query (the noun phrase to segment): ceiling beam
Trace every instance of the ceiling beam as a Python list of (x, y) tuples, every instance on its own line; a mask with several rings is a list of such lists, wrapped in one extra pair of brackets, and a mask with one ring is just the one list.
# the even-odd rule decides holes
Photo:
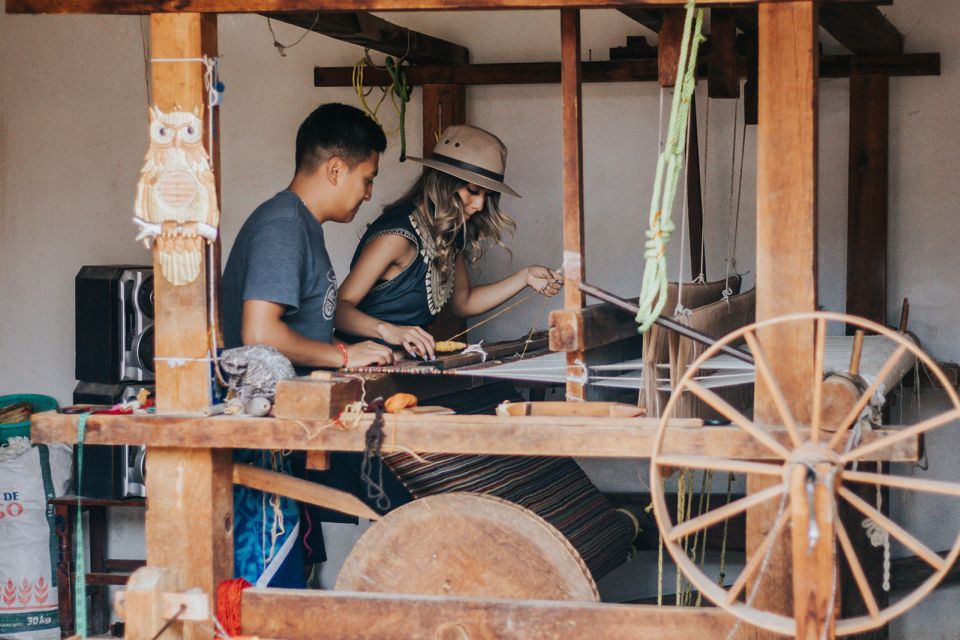
[(820, 8), (819, 17), (820, 25), (843, 46), (855, 54), (898, 54), (904, 51), (904, 37), (876, 6), (853, 6), (825, 5)]
[[(435, 64), (410, 65), (405, 69), (409, 83), (415, 85), (435, 83), (444, 84), (483, 85), (544, 84), (560, 83), (560, 62), (537, 62), (533, 63), (470, 64), (447, 65)], [(850, 55), (820, 56), (820, 78), (841, 78), (856, 74), (873, 74), (893, 76), (940, 76), (940, 53), (871, 56), (856, 56)], [(654, 81), (658, 79), (657, 59), (617, 60), (582, 63), (582, 82), (621, 82)], [(314, 85), (318, 87), (352, 86), (352, 67), (315, 67)], [(386, 73), (369, 68), (365, 73), (365, 80), (372, 85), (390, 84)], [(700, 77), (706, 77), (708, 58), (701, 58), (697, 66)], [(741, 76), (746, 76), (746, 58), (741, 58), (737, 65)]]
[(415, 63), (465, 63), (469, 61), (469, 52), (466, 47), (401, 27), (366, 12), (342, 12), (286, 13), (269, 12), (261, 14), (268, 18), (311, 30), (317, 33), (367, 48)]
[(645, 9), (634, 7), (623, 7), (618, 9), (621, 13), (637, 22), (655, 33), (659, 33), (662, 23), (662, 17), (660, 12), (656, 10)]
[[(5, 0), (6, 12), (32, 14), (44, 13), (111, 14), (131, 15), (157, 13), (258, 13), (279, 11), (286, 12), (348, 11), (407, 11), (430, 10), (605, 8), (639, 6), (660, 7), (684, 7), (684, 0)], [(737, 6), (756, 5), (759, 1), (778, 2), (786, 0), (698, 0), (698, 6)], [(854, 4), (878, 4), (878, 0), (832, 0), (833, 3)]]

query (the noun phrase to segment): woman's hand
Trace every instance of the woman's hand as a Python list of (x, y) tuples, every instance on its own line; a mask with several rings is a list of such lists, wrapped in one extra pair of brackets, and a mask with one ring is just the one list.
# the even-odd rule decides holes
[(435, 342), (433, 337), (422, 328), (415, 326), (399, 326), (386, 323), (382, 323), (376, 328), (383, 340), (389, 344), (401, 346), (406, 351), (415, 357), (423, 357), (429, 360), (435, 359)]
[(560, 273), (551, 269), (537, 265), (533, 265), (528, 267), (525, 281), (526, 285), (545, 296), (551, 297), (557, 294), (563, 286), (563, 278)]
[(345, 346), (347, 357), (344, 366), (353, 367), (360, 367), (374, 365), (386, 365), (391, 364), (394, 360), (392, 350), (385, 346), (372, 341), (366, 341), (354, 344)]

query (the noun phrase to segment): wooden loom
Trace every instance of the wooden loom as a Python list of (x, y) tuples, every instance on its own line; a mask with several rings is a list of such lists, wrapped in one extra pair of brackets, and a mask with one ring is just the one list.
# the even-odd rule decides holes
[[(758, 370), (767, 384), (757, 385), (755, 418), (747, 420), (695, 385), (692, 366), (681, 383), (730, 417), (741, 429), (710, 427), (665, 418), (398, 416), (387, 419), (384, 450), (513, 454), (653, 458), (653, 466), (731, 469), (749, 475), (751, 496), (719, 515), (748, 509), (748, 575), (730, 592), (750, 589), (747, 578), (762, 565), (775, 586), (751, 592), (749, 605), (705, 582), (697, 585), (720, 609), (663, 609), (639, 606), (442, 596), (248, 590), (243, 597), (243, 632), (268, 637), (486, 638), (501, 637), (634, 637), (703, 638), (725, 633), (735, 622), (727, 611), (768, 631), (810, 639), (877, 627), (930, 591), (956, 557), (959, 541), (945, 558), (914, 540), (909, 545), (937, 571), (906, 605), (882, 611), (857, 578), (870, 615), (838, 621), (832, 610), (832, 579), (836, 574), (833, 530), (845, 553), (848, 546), (832, 518), (835, 495), (823, 480), (831, 471), (850, 481), (858, 478), (836, 468), (844, 460), (815, 445), (819, 436), (821, 387), (818, 383), (826, 315), (806, 315), (777, 320), (782, 314), (811, 311), (816, 305), (816, 152), (817, 4), (808, 0), (702, 0), (701, 5), (758, 6), (759, 77), (757, 325), (737, 332), (761, 353), (777, 354), (776, 359), (759, 358)], [(230, 447), (362, 451), (368, 415), (352, 430), (329, 429), (328, 415), (355, 392), (350, 383), (330, 383), (315, 396), (327, 399), (305, 415), (270, 418), (203, 417), (210, 404), (207, 363), (188, 362), (158, 369), (158, 416), (91, 416), (86, 442), (100, 444), (144, 444), (150, 447), (151, 504), (147, 514), (147, 568), (133, 576), (123, 599), (128, 638), (152, 638), (176, 612), (181, 618), (165, 632), (166, 637), (211, 637), (206, 620), (216, 585), (232, 573), (232, 483), (254, 483), (231, 464)], [(579, 7), (624, 6), (625, 12), (676, 6), (673, 0), (391, 0), (144, 0), (120, 4), (94, 0), (7, 0), (7, 11), (149, 13), (154, 58), (190, 58), (216, 54), (216, 12), (486, 8), (560, 8), (562, 51), (565, 310), (555, 316), (555, 347), (566, 353), (571, 378), (576, 378), (576, 361), (606, 338), (583, 308), (583, 244)], [(157, 282), (157, 354), (166, 357), (202, 357), (206, 343), (205, 282), (177, 288)], [(950, 392), (954, 410), (901, 432), (873, 431), (849, 454), (858, 459), (915, 460), (919, 435), (960, 416), (960, 401)], [(155, 100), (163, 109), (203, 104), (200, 64), (158, 65), (152, 69)], [(76, 442), (76, 418), (49, 414), (37, 417), (33, 432), (38, 441)], [(704, 521), (674, 525), (661, 503), (656, 513), (673, 555), (695, 583), (702, 578), (677, 553), (675, 541)], [(788, 552), (768, 530), (787, 519), (796, 531), (808, 531), (812, 521), (823, 534), (811, 548), (805, 536), (795, 536)], [(888, 485), (958, 496), (955, 485), (891, 478)], [(778, 512), (767, 499), (788, 495), (788, 509)], [(943, 383), (946, 379), (927, 356), (915, 352)], [(568, 395), (583, 397), (582, 383), (569, 382)], [(286, 480), (271, 478), (273, 490), (292, 490)], [(830, 439), (842, 446), (849, 435), (842, 428)], [(883, 334), (882, 326), (844, 319)], [(199, 587), (200, 597), (182, 594)]]

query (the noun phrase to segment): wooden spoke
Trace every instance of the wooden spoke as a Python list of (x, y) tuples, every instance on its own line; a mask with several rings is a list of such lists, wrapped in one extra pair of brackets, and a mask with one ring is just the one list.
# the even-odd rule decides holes
[(697, 531), (707, 528), (732, 517), (752, 507), (779, 496), (785, 492), (784, 484), (778, 484), (735, 501), (679, 524), (667, 532), (666, 539), (672, 542)]
[(917, 478), (893, 476), (868, 472), (842, 471), (843, 479), (853, 481), (910, 490), (960, 497), (960, 483), (936, 481)]
[(752, 331), (748, 331), (743, 335), (754, 358), (758, 377), (763, 379), (792, 442), (795, 447), (799, 447), (801, 443), (794, 418), (782, 390), (774, 377), (765, 353), (760, 343)]
[(836, 534), (848, 564), (869, 612), (870, 616), (876, 618), (879, 614), (879, 607), (863, 570), (862, 565), (857, 557), (842, 521), (838, 517), (834, 524), (836, 528)]
[(829, 442), (829, 448), (835, 448), (858, 417), (866, 405), (876, 392), (882, 382), (898, 363), (900, 358), (908, 349), (905, 345), (900, 345), (896, 350), (887, 360), (866, 391), (864, 391), (850, 411), (840, 424)]
[(790, 512), (785, 509), (779, 516), (773, 526), (767, 534), (761, 544), (755, 551), (728, 592), (726, 601), (731, 604), (735, 602), (746, 585), (752, 578), (762, 564), (771, 546), (776, 540), (786, 521), (790, 516)]
[(780, 476), (783, 472), (782, 466), (771, 464), (754, 462), (732, 459), (702, 456), (682, 455), (667, 455), (658, 456), (654, 461), (656, 465), (663, 467), (690, 468), (723, 471), (728, 471), (732, 473), (738, 473)]
[(945, 560), (940, 556), (908, 532), (845, 487), (841, 487), (839, 491), (841, 496), (845, 498), (849, 503), (862, 513), (870, 518), (878, 525), (883, 528), (892, 536), (937, 570), (942, 570), (945, 566)]
[(717, 411), (747, 432), (760, 442), (783, 458), (789, 457), (790, 453), (785, 447), (732, 406), (713, 392), (689, 378), (685, 383), (687, 388)]
[(813, 403), (811, 417), (811, 440), (815, 445), (819, 442), (822, 414), (822, 406), (825, 346), (826, 342), (827, 323), (825, 318), (818, 318), (816, 322), (815, 335), (815, 355), (813, 397)]
[(960, 419), (960, 409), (953, 410), (945, 412), (878, 440), (859, 446), (840, 456), (841, 463), (846, 464), (880, 450), (898, 442), (916, 437), (949, 422)]

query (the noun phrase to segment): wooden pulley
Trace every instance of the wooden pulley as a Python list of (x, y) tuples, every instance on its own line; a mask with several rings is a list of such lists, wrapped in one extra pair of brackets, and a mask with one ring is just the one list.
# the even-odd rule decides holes
[(578, 553), (556, 528), (528, 509), (496, 497), (467, 493), (449, 493), (418, 499), (389, 513), (366, 532), (351, 551), (337, 579), (336, 589), (350, 591), (577, 601), (598, 602), (599, 596), (596, 585), (586, 565)]
[(864, 330), (857, 330), (855, 334), (850, 364), (848, 370), (844, 372), (834, 372), (825, 376), (823, 383), (822, 430), (830, 432), (835, 432), (866, 389), (868, 384), (859, 373), (864, 337)]

